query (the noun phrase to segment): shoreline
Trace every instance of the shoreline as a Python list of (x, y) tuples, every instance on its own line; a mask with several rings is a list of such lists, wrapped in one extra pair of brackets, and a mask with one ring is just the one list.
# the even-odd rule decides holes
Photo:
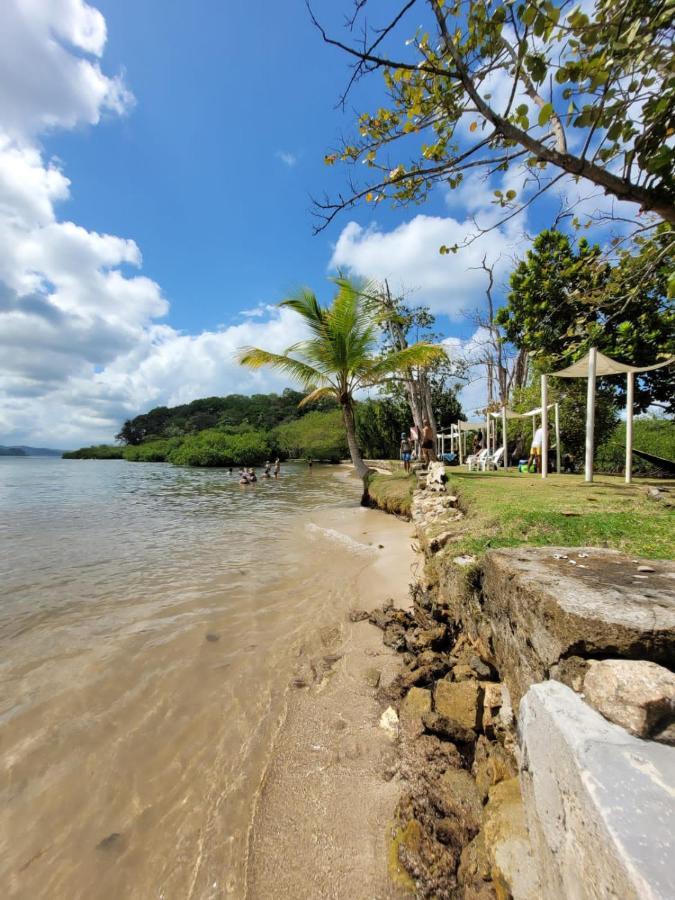
[(295, 674), (286, 690), (284, 708), (254, 802), (248, 834), (245, 864), (245, 895), (249, 900), (292, 897), (297, 900), (347, 896), (371, 900), (407, 896), (395, 888), (388, 875), (388, 827), (392, 822), (401, 787), (393, 777), (396, 767), (396, 747), (379, 725), (381, 706), (376, 696), (378, 688), (393, 681), (400, 667), (396, 652), (382, 644), (379, 629), (365, 629), (349, 617), (350, 609), (374, 609), (390, 599), (399, 607), (410, 606), (409, 586), (417, 556), (412, 547), (410, 525), (377, 510), (357, 508), (339, 530), (346, 540), (376, 547), (380, 553), (368, 556), (351, 581), (345, 603), (330, 616), (332, 621), (313, 630), (299, 650)]

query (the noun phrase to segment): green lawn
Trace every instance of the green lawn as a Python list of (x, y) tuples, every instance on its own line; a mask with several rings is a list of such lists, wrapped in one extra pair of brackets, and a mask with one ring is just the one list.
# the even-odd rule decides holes
[(406, 516), (410, 515), (412, 495), (416, 485), (416, 480), (414, 476), (408, 475), (401, 469), (394, 469), (391, 475), (375, 473), (370, 475), (368, 483), (368, 491), (372, 501), (381, 509), (387, 512)]
[[(675, 481), (640, 479), (628, 487), (621, 477), (599, 475), (589, 486), (578, 476), (551, 475), (546, 480), (534, 475), (521, 475), (515, 472), (473, 473), (448, 469), (450, 490), (458, 494), (466, 516), (459, 526), (464, 536), (463, 541), (453, 544), (453, 551), (478, 554), (490, 547), (512, 547), (526, 543), (534, 545), (585, 545), (615, 548), (628, 554), (656, 558), (675, 558)], [(656, 501), (648, 496), (647, 487), (651, 485), (669, 490), (664, 500)]]
[[(631, 555), (655, 558), (675, 558), (675, 480), (638, 479), (630, 486), (625, 485), (622, 477), (599, 475), (589, 486), (577, 475), (551, 475), (546, 480), (534, 475), (521, 475), (516, 472), (470, 473), (454, 468), (447, 468), (449, 492), (458, 494), (465, 518), (449, 527), (462, 536), (448, 547), (453, 556), (464, 554), (478, 555), (488, 548), (512, 547), (524, 544), (573, 546), (582, 545), (614, 548)], [(369, 492), (377, 505), (385, 511), (408, 515), (415, 479), (398, 470), (391, 475), (377, 474), (370, 476)], [(668, 491), (662, 500), (651, 499), (646, 492), (649, 485)], [(445, 530), (440, 522), (437, 531)]]

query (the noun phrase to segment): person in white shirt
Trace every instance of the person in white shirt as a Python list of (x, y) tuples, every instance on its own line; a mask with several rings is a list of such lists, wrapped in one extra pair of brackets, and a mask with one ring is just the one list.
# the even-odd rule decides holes
[(543, 441), (543, 429), (540, 425), (535, 431), (531, 447), (530, 454), (528, 461), (528, 471), (533, 463), (538, 474), (541, 470), (542, 449)]

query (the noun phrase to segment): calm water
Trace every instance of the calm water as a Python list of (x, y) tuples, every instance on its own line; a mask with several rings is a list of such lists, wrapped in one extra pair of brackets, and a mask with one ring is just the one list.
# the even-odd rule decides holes
[(243, 863), (252, 802), (280, 715), (290, 675), (310, 623), (320, 623), (350, 589), (350, 581), (373, 548), (342, 535), (339, 524), (357, 515), (358, 485), (338, 469), (286, 467), (280, 480), (243, 488), (224, 470), (188, 470), (160, 464), (0, 458), (0, 892), (4, 897), (169, 898), (241, 896)]

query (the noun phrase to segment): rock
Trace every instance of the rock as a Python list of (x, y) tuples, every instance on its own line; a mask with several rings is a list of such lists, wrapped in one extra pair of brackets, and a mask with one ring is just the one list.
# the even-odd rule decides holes
[(454, 683), (443, 680), (437, 683), (434, 692), (434, 703), (435, 711), (467, 729), (477, 730), (480, 722), (482, 707), (483, 689), (474, 681), (466, 681)]
[(484, 814), (484, 826), (485, 844), (491, 867), (491, 878), (498, 900), (508, 900), (513, 897), (517, 900), (540, 900), (542, 892), (536, 868), (533, 864), (532, 851), (526, 824), (518, 776), (500, 782), (490, 788), (488, 801)]
[(210, 632), (205, 635), (206, 642), (218, 642), (220, 639), (220, 634)]
[[(424, 734), (408, 745), (407, 765), (409, 773), (411, 768), (420, 773), (426, 778), (434, 780), (440, 778), (447, 769), (453, 767), (459, 769), (462, 765), (462, 757), (454, 744), (447, 740), (443, 740), (432, 734)], [(425, 713), (423, 718), (433, 713)]]
[(521, 703), (519, 720), (523, 757), (521, 780), (526, 819), (536, 862), (548, 897), (593, 900), (601, 897), (640, 900), (675, 897), (675, 868), (673, 864), (673, 835), (675, 831), (675, 749), (652, 742), (640, 740), (602, 717), (569, 688), (554, 680), (531, 686)]
[(406, 649), (406, 633), (404, 628), (398, 623), (392, 623), (385, 627), (383, 635), (383, 643), (396, 651), (402, 651)]
[(422, 652), (429, 649), (437, 650), (441, 648), (447, 636), (447, 626), (442, 624), (435, 627), (422, 630), (409, 637), (409, 641), (410, 649), (414, 649)]
[(513, 550), (493, 550), (484, 555), (481, 602), (469, 597), (459, 605), (458, 615), (470, 636), (480, 636), (493, 651), (495, 665), (509, 688), (516, 711), (521, 698), (530, 685), (546, 679), (552, 668), (567, 656), (592, 657), (607, 655), (641, 658), (664, 664), (675, 657), (675, 562), (663, 561), (654, 564), (655, 571), (644, 584), (636, 583), (626, 576), (635, 571), (635, 563), (624, 555), (610, 550), (582, 548), (563, 548), (570, 556), (585, 552), (584, 567), (570, 567), (567, 560), (553, 558), (556, 548), (527, 546)]
[(455, 820), (453, 845), (460, 847), (465, 845), (479, 832), (482, 816), (482, 805), (476, 785), (469, 772), (464, 769), (451, 768), (447, 770), (433, 787), (430, 796), (431, 801), (438, 811), (446, 818)]
[(610, 721), (625, 728), (637, 737), (650, 738), (667, 730), (675, 721), (675, 674), (656, 663), (636, 660), (603, 660), (590, 662), (583, 684), (585, 698), (588, 703)]
[(456, 665), (452, 669), (452, 677), (454, 681), (464, 681), (468, 679), (476, 679), (476, 672), (470, 665), (461, 663)]
[(452, 558), (455, 565), (465, 567), (474, 564), (476, 561), (476, 557), (469, 555), (463, 555)]
[(490, 679), (492, 675), (492, 671), (490, 667), (474, 654), (469, 659), (469, 664), (478, 677), (484, 679)]
[(392, 740), (396, 739), (398, 737), (399, 729), (399, 722), (398, 715), (393, 707), (389, 706), (381, 715), (379, 725)]
[(473, 743), (476, 739), (476, 732), (467, 728), (453, 719), (451, 719), (437, 712), (425, 712), (422, 716), (422, 722), (425, 728), (430, 732), (443, 738), (454, 742), (463, 743)]
[(484, 831), (480, 831), (472, 841), (463, 849), (458, 870), (458, 880), (461, 885), (468, 885), (491, 880), (491, 863), (486, 851)]
[(561, 660), (550, 669), (550, 677), (562, 682), (577, 692), (581, 692), (583, 688), (584, 677), (588, 669), (589, 661), (577, 656), (572, 656)]
[(416, 737), (422, 734), (424, 730), (422, 718), (424, 714), (431, 710), (432, 698), (430, 690), (416, 687), (412, 687), (402, 701), (399, 712), (401, 727), (408, 736)]
[(447, 479), (445, 472), (445, 467), (443, 462), (431, 462), (428, 467), (428, 471), (426, 479), (426, 489), (431, 491), (446, 493), (445, 483)]
[(500, 712), (502, 705), (503, 697), (502, 684), (498, 682), (480, 682), (483, 689), (483, 701), (481, 725), (481, 731), (493, 740), (500, 726)]
[(456, 538), (456, 533), (451, 531), (443, 531), (432, 538), (429, 542), (429, 549), (431, 553), (435, 553), (447, 546), (445, 545)]
[(637, 569), (638, 573), (650, 573), (655, 572), (655, 570), (652, 566), (648, 565), (639, 565)]
[(353, 608), (349, 610), (348, 617), (349, 621), (354, 623), (369, 619), (370, 615), (366, 610)]
[(482, 802), (487, 799), (490, 788), (504, 780), (512, 778), (517, 775), (517, 766), (513, 757), (501, 744), (491, 742), (481, 735), (478, 739), (476, 744), (472, 771)]
[(369, 686), (375, 689), (379, 686), (381, 675), (381, 671), (373, 667), (369, 667), (364, 674), (364, 679)]

